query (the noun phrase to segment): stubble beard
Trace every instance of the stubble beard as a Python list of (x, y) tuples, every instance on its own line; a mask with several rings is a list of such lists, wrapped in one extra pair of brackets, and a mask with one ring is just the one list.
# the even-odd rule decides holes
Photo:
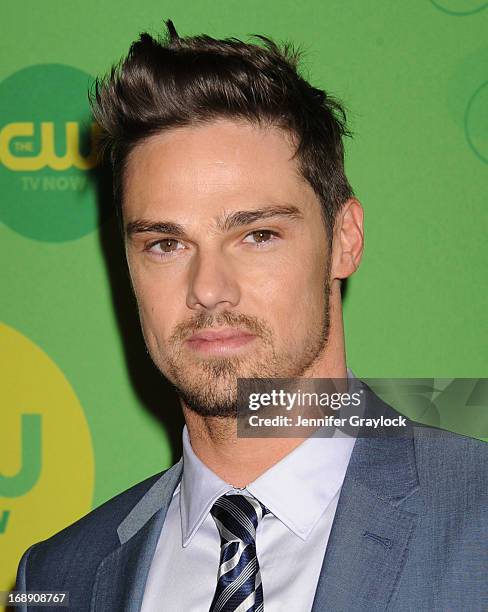
[[(277, 352), (272, 332), (266, 322), (255, 317), (227, 311), (216, 314), (203, 312), (189, 322), (182, 323), (177, 326), (169, 341), (170, 350), (166, 352), (158, 367), (163, 374), (174, 386), (179, 396), (190, 410), (203, 417), (236, 418), (238, 413), (238, 378), (298, 378), (304, 376), (311, 369), (321, 356), (327, 345), (330, 331), (330, 287), (327, 273), (324, 285), (324, 304), (320, 321), (311, 321), (308, 331), (303, 342), (287, 352)], [(187, 349), (182, 349), (183, 343), (191, 334), (203, 329), (222, 326), (239, 328), (256, 335), (256, 352), (241, 356), (201, 358), (189, 354)], [(164, 369), (160, 366), (164, 363)]]

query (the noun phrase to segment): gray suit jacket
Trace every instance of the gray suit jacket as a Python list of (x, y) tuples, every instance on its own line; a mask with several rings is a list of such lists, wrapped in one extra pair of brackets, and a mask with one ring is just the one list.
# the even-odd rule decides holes
[[(403, 435), (357, 438), (347, 470), (317, 587), (312, 611), (351, 612), (356, 611), (471, 612), (488, 610), (488, 443), (409, 421)], [(172, 468), (149, 478), (115, 497), (54, 536), (29, 548), (19, 563), (16, 588), (20, 590), (70, 591), (70, 609), (79, 612), (136, 612), (140, 609), (149, 568), (173, 492), (182, 475), (182, 458)], [(396, 416), (396, 412), (373, 394), (367, 405), (367, 416)], [(162, 601), (161, 611), (186, 612), (169, 610)]]

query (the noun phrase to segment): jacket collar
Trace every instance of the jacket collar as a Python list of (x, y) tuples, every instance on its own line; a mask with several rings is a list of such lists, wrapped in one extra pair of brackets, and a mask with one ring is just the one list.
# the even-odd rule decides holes
[(121, 545), (104, 558), (98, 567), (92, 593), (90, 612), (105, 612), (109, 610), (123, 610), (127, 612), (138, 612), (141, 608), (145, 585), (158, 540), (173, 493), (182, 476), (183, 462), (181, 460), (164, 473), (153, 485), (134, 507), (116, 529)]

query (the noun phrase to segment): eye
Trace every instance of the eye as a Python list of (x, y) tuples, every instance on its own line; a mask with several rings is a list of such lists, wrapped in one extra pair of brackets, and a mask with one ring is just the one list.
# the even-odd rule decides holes
[(148, 245), (145, 250), (146, 250), (155, 255), (162, 258), (169, 256), (179, 250), (184, 249), (184, 247), (181, 242), (175, 239), (171, 238), (167, 238), (165, 239), (156, 241)]
[[(245, 238), (243, 242), (254, 244), (258, 246), (264, 244), (274, 241), (278, 235), (277, 233), (271, 230), (267, 230), (263, 229), (264, 230), (256, 230), (248, 234)], [(252, 241), (247, 239), (252, 238)]]

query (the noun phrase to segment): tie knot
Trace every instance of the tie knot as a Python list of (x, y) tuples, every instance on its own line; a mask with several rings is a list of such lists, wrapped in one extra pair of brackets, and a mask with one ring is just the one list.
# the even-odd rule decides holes
[(255, 540), (257, 526), (262, 517), (270, 511), (263, 504), (253, 497), (238, 494), (224, 495), (216, 500), (210, 511), (215, 521), (223, 542), (236, 542), (243, 541), (246, 545), (256, 541)]

